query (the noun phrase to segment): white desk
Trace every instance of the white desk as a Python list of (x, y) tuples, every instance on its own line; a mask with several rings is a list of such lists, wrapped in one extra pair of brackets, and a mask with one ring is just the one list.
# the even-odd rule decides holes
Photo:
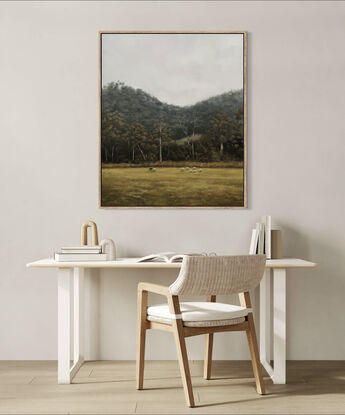
[[(136, 258), (124, 258), (116, 261), (60, 262), (56, 262), (52, 259), (45, 259), (27, 264), (28, 267), (51, 268), (58, 268), (58, 384), (69, 384), (84, 361), (84, 335), (83, 331), (84, 319), (83, 313), (84, 307), (84, 271), (89, 268), (146, 269), (168, 269), (173, 268), (179, 270), (181, 263), (170, 264), (149, 262), (143, 263), (138, 263)], [(291, 268), (315, 267), (315, 263), (297, 259), (281, 259), (279, 260), (267, 260), (265, 274), (260, 286), (260, 357), (263, 365), (275, 383), (286, 383), (286, 269)], [(271, 336), (270, 323), (271, 273), (273, 269), (273, 346), (274, 370), (270, 364), (270, 352)], [(71, 368), (70, 364), (71, 358), (70, 353), (71, 331), (70, 323), (71, 311), (71, 283), (73, 279), (73, 364)]]

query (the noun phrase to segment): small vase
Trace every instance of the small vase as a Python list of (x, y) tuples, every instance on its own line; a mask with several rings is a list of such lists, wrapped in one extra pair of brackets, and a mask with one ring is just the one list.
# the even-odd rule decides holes
[(105, 239), (101, 241), (100, 244), (102, 248), (102, 253), (106, 253), (107, 255), (107, 260), (114, 261), (116, 260), (116, 253), (115, 244), (113, 240), (109, 239)]

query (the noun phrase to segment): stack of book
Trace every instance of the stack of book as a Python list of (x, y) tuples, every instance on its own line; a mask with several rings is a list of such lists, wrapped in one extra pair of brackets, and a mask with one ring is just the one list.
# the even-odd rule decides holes
[(271, 231), (272, 227), (271, 222), (271, 216), (263, 216), (260, 222), (256, 223), (255, 229), (252, 230), (252, 234), (250, 246), (249, 254), (266, 254), (267, 259), (271, 259)]
[(94, 246), (84, 245), (86, 246), (80, 246), (62, 247), (60, 251), (56, 253), (54, 257), (56, 262), (93, 261), (103, 261), (107, 260), (107, 253), (102, 253), (102, 249), (100, 245)]

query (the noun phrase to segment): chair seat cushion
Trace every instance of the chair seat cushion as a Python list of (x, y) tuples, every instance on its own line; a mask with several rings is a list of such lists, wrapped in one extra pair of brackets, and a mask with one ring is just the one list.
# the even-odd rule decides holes
[(171, 324), (172, 319), (178, 318), (182, 318), (184, 326), (194, 327), (217, 326), (223, 325), (238, 324), (244, 321), (244, 317), (253, 310), (239, 306), (214, 302), (180, 302), (181, 315), (179, 316), (171, 315), (167, 304), (161, 304), (148, 307), (147, 312), (147, 319), (150, 321), (155, 321), (167, 324)]
[[(188, 327), (215, 327), (233, 325), (242, 323), (246, 320), (243, 316), (238, 318), (222, 320), (218, 320), (198, 321), (190, 322), (192, 321), (183, 322), (183, 326)], [(157, 322), (170, 325), (172, 324), (172, 320), (168, 318), (152, 316), (147, 316), (147, 320), (155, 322)]]

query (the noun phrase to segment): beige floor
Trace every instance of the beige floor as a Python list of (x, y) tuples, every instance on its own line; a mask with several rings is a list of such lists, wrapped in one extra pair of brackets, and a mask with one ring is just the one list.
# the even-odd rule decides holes
[(207, 381), (202, 379), (202, 361), (190, 361), (196, 404), (197, 408), (192, 409), (185, 406), (177, 361), (150, 361), (146, 363), (145, 382), (146, 390), (140, 391), (135, 390), (134, 375), (135, 363), (131, 361), (101, 361), (85, 363), (71, 385), (56, 385), (56, 362), (48, 361), (0, 361), (0, 414), (61, 414), (110, 414), (114, 413), (179, 414), (187, 413), (228, 414), (345, 414), (345, 361), (288, 361), (288, 385), (274, 385), (266, 376), (267, 396), (256, 395), (250, 362), (244, 361), (214, 361), (213, 380)]

